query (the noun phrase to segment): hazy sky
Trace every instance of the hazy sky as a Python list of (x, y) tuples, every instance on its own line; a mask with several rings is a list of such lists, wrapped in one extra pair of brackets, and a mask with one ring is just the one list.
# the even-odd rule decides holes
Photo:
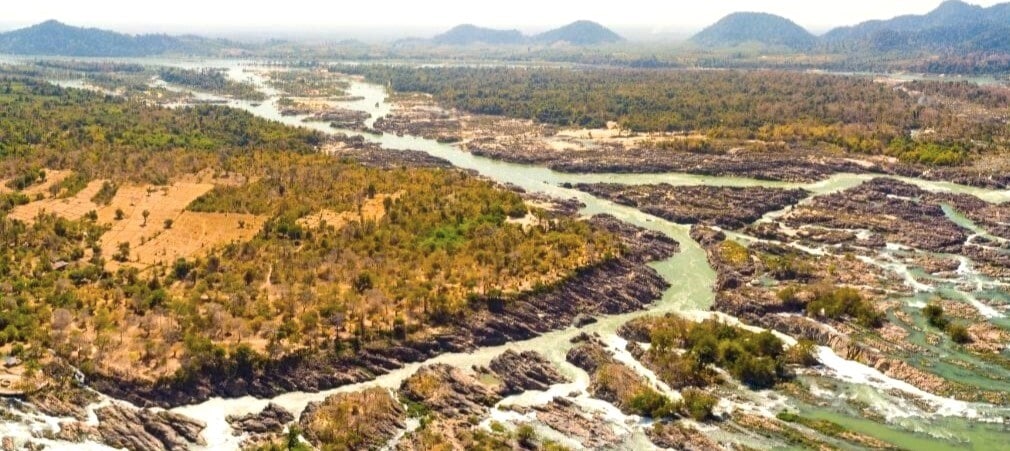
[[(100, 26), (128, 32), (152, 31), (213, 33), (217, 30), (319, 34), (341, 34), (371, 28), (399, 28), (406, 34), (462, 23), (517, 28), (531, 31), (580, 19), (594, 20), (615, 28), (644, 28), (662, 32), (696, 30), (733, 11), (762, 11), (783, 15), (814, 31), (821, 31), (834, 26), (910, 13), (922, 14), (936, 7), (941, 0), (632, 0), (605, 1), (583, 0), (578, 2), (539, 0), (322, 0), (256, 0), (234, 1), (197, 0), (144, 1), (116, 0), (7, 0), (0, 16), (0, 28), (14, 28), (52, 18), (76, 25)], [(985, 5), (997, 4), (1000, 0), (974, 0), (968, 2)]]

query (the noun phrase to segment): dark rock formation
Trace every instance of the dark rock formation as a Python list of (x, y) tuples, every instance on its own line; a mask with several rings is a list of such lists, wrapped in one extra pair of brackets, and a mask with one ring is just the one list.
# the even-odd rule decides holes
[(281, 432), (288, 423), (294, 421), (295, 417), (289, 412), (283, 408), (273, 403), (269, 403), (261, 412), (242, 416), (228, 416), (226, 419), (233, 429), (236, 435), (243, 433), (256, 434), (276, 433)]
[(668, 184), (650, 185), (623, 185), (603, 183), (599, 184), (578, 184), (577, 188), (598, 197), (605, 198), (620, 204), (637, 208), (647, 213), (681, 224), (693, 224), (698, 223), (732, 229), (739, 229), (759, 219), (766, 213), (778, 210), (794, 204), (808, 196), (809, 192), (799, 189), (790, 190), (760, 187), (673, 186)]
[(811, 225), (840, 229), (866, 229), (885, 235), (887, 240), (923, 250), (938, 252), (958, 253), (968, 236), (968, 232), (948, 219), (940, 205), (928, 201), (926, 192), (912, 185), (891, 179), (878, 178), (839, 193), (817, 197), (811, 202), (795, 209), (785, 217), (786, 223), (795, 227)]
[(567, 382), (565, 378), (557, 371), (547, 359), (537, 352), (529, 351), (519, 353), (509, 350), (490, 361), (489, 367), (502, 381), (502, 386), (498, 392), (503, 396), (507, 396), (521, 393), (530, 390), (546, 390), (552, 385)]
[(351, 136), (340, 134), (334, 136), (330, 145), (326, 146), (324, 150), (332, 155), (341, 158), (345, 158), (356, 161), (365, 166), (389, 169), (404, 167), (452, 168), (452, 164), (446, 160), (432, 156), (422, 151), (408, 150), (393, 150), (384, 148), (376, 144), (366, 142), (362, 136), (357, 135)]
[(119, 405), (114, 405), (96, 410), (99, 423), (96, 431), (101, 442), (114, 448), (124, 448), (130, 450), (186, 450), (195, 445), (205, 445), (204, 439), (199, 435), (206, 425), (200, 422), (178, 414), (166, 411), (139, 410)]

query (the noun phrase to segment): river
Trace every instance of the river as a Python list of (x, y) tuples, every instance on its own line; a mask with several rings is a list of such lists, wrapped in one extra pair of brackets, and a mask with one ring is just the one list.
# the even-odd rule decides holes
[[(391, 149), (422, 151), (493, 180), (516, 185), (528, 191), (563, 198), (575, 198), (585, 204), (581, 214), (607, 213), (634, 225), (666, 234), (681, 243), (681, 251), (672, 258), (651, 265), (672, 285), (647, 311), (605, 317), (587, 328), (560, 330), (529, 340), (462, 354), (447, 354), (388, 373), (372, 381), (317, 393), (293, 392), (269, 400), (251, 398), (215, 399), (171, 410), (208, 422), (206, 449), (237, 449), (241, 438), (233, 436), (225, 416), (258, 411), (272, 401), (298, 414), (310, 402), (322, 400), (334, 393), (359, 390), (371, 386), (394, 388), (423, 364), (442, 362), (465, 368), (484, 364), (506, 349), (541, 351), (575, 382), (559, 386), (546, 393), (527, 393), (505, 401), (519, 403), (537, 403), (587, 387), (589, 376), (564, 360), (572, 337), (581, 331), (597, 332), (612, 341), (618, 326), (637, 316), (675, 311), (694, 316), (708, 316), (714, 297), (712, 287), (716, 276), (700, 246), (688, 236), (689, 228), (573, 189), (564, 188), (564, 184), (608, 182), (627, 184), (669, 183), (675, 185), (802, 187), (819, 196), (858, 185), (873, 176), (848, 174), (837, 174), (824, 181), (808, 184), (773, 182), (737, 177), (715, 177), (684, 174), (574, 174), (557, 172), (544, 167), (503, 162), (467, 153), (456, 146), (414, 136), (378, 135), (364, 134), (365, 139)], [(945, 449), (949, 448), (992, 449), (1010, 441), (1010, 434), (1003, 429), (1003, 417), (1010, 416), (1010, 410), (986, 405), (971, 405), (924, 394), (857, 363), (846, 361), (822, 348), (823, 371), (801, 377), (808, 382), (830, 387), (834, 397), (816, 406), (789, 399), (790, 405), (809, 417), (827, 419), (902, 447), (913, 449)], [(265, 79), (245, 63), (234, 61), (157, 61), (156, 63), (189, 67), (226, 67), (232, 79), (255, 82), (270, 98), (261, 102), (228, 100), (229, 105), (272, 120), (331, 133), (361, 134), (353, 131), (335, 130), (325, 123), (302, 122), (301, 116), (281, 116), (277, 103), (280, 94), (265, 84)], [(392, 110), (383, 87), (354, 80), (348, 93), (363, 100), (343, 103), (342, 107), (370, 112), (369, 125)], [(992, 202), (1010, 201), (1010, 192), (982, 189), (941, 182), (902, 178), (928, 190), (968, 193)], [(611, 406), (583, 395), (576, 400), (590, 408), (602, 409), (632, 435), (623, 445), (639, 449), (652, 446), (637, 427), (622, 426), (628, 419)], [(871, 421), (849, 407), (851, 398), (863, 402), (888, 421)], [(924, 398), (939, 406), (927, 412), (906, 398)], [(754, 395), (766, 400), (766, 393)], [(155, 63), (142, 58), (145, 64)]]

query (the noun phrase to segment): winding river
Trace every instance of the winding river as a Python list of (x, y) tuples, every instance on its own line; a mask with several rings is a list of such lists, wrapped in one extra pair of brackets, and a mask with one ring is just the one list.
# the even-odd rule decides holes
[[(179, 407), (172, 410), (207, 422), (206, 449), (237, 449), (241, 438), (233, 436), (225, 416), (259, 411), (272, 401), (298, 414), (310, 402), (324, 400), (328, 395), (375, 386), (394, 388), (423, 364), (442, 362), (465, 368), (484, 364), (506, 349), (541, 351), (574, 381), (543, 392), (530, 392), (507, 399), (505, 403), (532, 404), (545, 402), (553, 396), (586, 389), (589, 376), (564, 360), (572, 337), (581, 331), (597, 332), (613, 342), (616, 329), (629, 319), (646, 314), (677, 312), (694, 316), (708, 316), (714, 297), (712, 287), (716, 276), (700, 246), (688, 236), (689, 228), (576, 190), (564, 188), (563, 184), (606, 182), (628, 184), (668, 183), (675, 185), (802, 187), (817, 195), (835, 192), (858, 185), (873, 176), (840, 174), (813, 184), (773, 182), (736, 177), (714, 177), (683, 174), (565, 174), (542, 167), (509, 163), (476, 156), (451, 145), (413, 136), (364, 135), (365, 139), (391, 149), (422, 151), (500, 182), (514, 184), (526, 190), (562, 198), (575, 198), (585, 204), (583, 215), (607, 213), (629, 223), (669, 235), (681, 243), (681, 251), (673, 257), (652, 265), (672, 286), (646, 311), (600, 318), (599, 322), (581, 329), (569, 329), (549, 333), (533, 339), (463, 354), (447, 354), (382, 375), (374, 380), (317, 393), (296, 392), (284, 394), (271, 400), (250, 398), (214, 399), (195, 405)], [(1003, 423), (1010, 410), (987, 405), (974, 405), (932, 396), (865, 366), (839, 358), (825, 348), (820, 351), (825, 368), (801, 378), (829, 393), (816, 406), (788, 398), (784, 402), (808, 417), (827, 419), (907, 449), (992, 449), (1005, 446), (1010, 436)], [(280, 94), (268, 86), (263, 78), (246, 63), (231, 61), (186, 62), (166, 60), (138, 60), (143, 63), (199, 67), (226, 67), (232, 79), (255, 82), (270, 98), (264, 102), (228, 100), (229, 105), (272, 120), (327, 132), (361, 133), (331, 129), (327, 123), (302, 122), (303, 117), (280, 115), (277, 103)], [(371, 113), (367, 126), (392, 110), (383, 87), (354, 80), (348, 93), (363, 99), (341, 104), (345, 107)], [(624, 416), (611, 405), (582, 395), (575, 401), (604, 412), (632, 435), (623, 445), (636, 449), (653, 448), (633, 419)], [(947, 183), (904, 178), (924, 189), (972, 194), (994, 203), (1010, 200), (1010, 192), (979, 189)], [(778, 393), (741, 393), (751, 400), (756, 410), (779, 411), (783, 401)], [(886, 422), (870, 420), (851, 408), (851, 399), (865, 404)], [(761, 439), (751, 436), (718, 437), (743, 441), (760, 448)], [(923, 409), (917, 399), (933, 405), (932, 411)], [(508, 417), (506, 412), (495, 410), (493, 416)]]

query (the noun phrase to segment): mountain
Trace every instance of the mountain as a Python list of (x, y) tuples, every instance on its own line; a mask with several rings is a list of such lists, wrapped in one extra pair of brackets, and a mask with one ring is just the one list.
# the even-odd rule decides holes
[(541, 33), (532, 37), (532, 41), (543, 44), (552, 44), (562, 42), (578, 45), (596, 45), (600, 44), (622, 42), (624, 38), (607, 28), (595, 22), (582, 20), (584, 21), (577, 21), (562, 27)]
[(438, 44), (453, 45), (466, 45), (479, 43), (500, 45), (517, 44), (523, 43), (525, 39), (524, 35), (518, 30), (504, 30), (485, 28), (469, 24), (463, 24), (455, 27), (445, 32), (434, 37), (432, 41)]
[(165, 35), (129, 35), (106, 30), (70, 26), (54, 20), (50, 20), (29, 27), (0, 34), (0, 53), (38, 55), (82, 56), (105, 57), (129, 57), (155, 55), (173, 52), (189, 52), (207, 40), (194, 37), (179, 38)]
[(691, 42), (708, 47), (734, 47), (742, 44), (755, 43), (777, 47), (785, 47), (797, 50), (804, 50), (812, 48), (817, 43), (817, 38), (805, 29), (793, 22), (783, 17), (765, 13), (745, 12), (737, 12), (729, 15), (703, 30), (691, 38)]
[(969, 4), (959, 0), (947, 0), (926, 15), (905, 15), (886, 20), (879, 20), (864, 22), (854, 26), (836, 28), (823, 36), (823, 42), (831, 48), (849, 50), (906, 51), (916, 50), (937, 51), (1010, 51), (1010, 3), (997, 4), (988, 8)]
[(597, 23), (589, 21), (577, 21), (570, 24), (532, 36), (527, 36), (516, 30), (508, 30), (485, 28), (469, 24), (459, 25), (445, 32), (434, 37), (427, 42), (444, 45), (468, 45), (481, 43), (499, 45), (528, 44), (540, 44), (549, 45), (563, 42), (575, 45), (596, 45), (623, 41), (624, 38), (607, 28)]

